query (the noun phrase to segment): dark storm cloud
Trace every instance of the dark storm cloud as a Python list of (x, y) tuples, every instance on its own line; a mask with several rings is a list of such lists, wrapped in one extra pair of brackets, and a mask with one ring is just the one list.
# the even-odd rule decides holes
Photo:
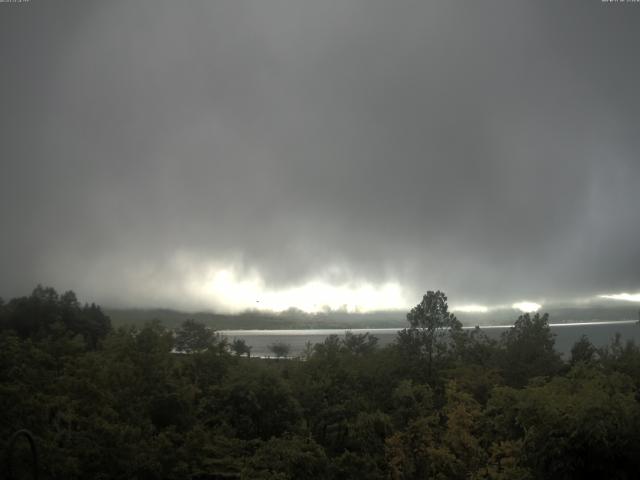
[(185, 254), (195, 264), (211, 262), (259, 272), (271, 289), (298, 285), (335, 266), (332, 280), (398, 281), (412, 296), (431, 288), (445, 289), (452, 298), (483, 303), (508, 302), (521, 298), (556, 298), (639, 289), (640, 163), (638, 156), (640, 6), (584, 2), (347, 2), (343, 1), (115, 2), (33, 2), (0, 5), (2, 174), (0, 180), (2, 218), (0, 290), (4, 296), (22, 292), (38, 281), (78, 290), (97, 299), (117, 303), (163, 303), (161, 292), (135, 299), (136, 291), (164, 292), (181, 281), (175, 258)]

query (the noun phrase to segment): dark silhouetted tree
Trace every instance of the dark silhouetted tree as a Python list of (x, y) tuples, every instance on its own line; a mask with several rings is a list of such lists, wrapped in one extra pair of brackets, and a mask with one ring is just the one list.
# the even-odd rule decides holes
[(424, 365), (428, 379), (432, 379), (434, 367), (441, 363), (455, 346), (454, 337), (462, 333), (462, 325), (453, 314), (448, 311), (447, 297), (442, 291), (429, 291), (423, 297), (422, 301), (407, 314), (407, 319), (411, 327), (399, 332), (397, 342), (403, 356), (407, 357), (411, 361), (419, 366)]
[(189, 319), (184, 321), (180, 328), (176, 330), (174, 345), (177, 351), (188, 353), (199, 352), (206, 350), (214, 345), (218, 339), (215, 331), (207, 327), (203, 324), (194, 320)]
[(574, 365), (579, 362), (583, 362), (588, 363), (592, 362), (595, 358), (597, 353), (597, 349), (588, 339), (586, 335), (582, 335), (578, 342), (577, 340), (571, 349), (571, 355), (570, 364)]
[(562, 367), (562, 361), (560, 356), (554, 349), (555, 340), (550, 328), (548, 314), (541, 315), (537, 313), (532, 316), (527, 313), (518, 318), (513, 327), (502, 334), (501, 341), (504, 351), (504, 356), (502, 364), (505, 379), (508, 384), (515, 386), (525, 385), (530, 378), (538, 376), (547, 376), (557, 374)]
[(230, 345), (231, 350), (238, 356), (247, 355), (247, 357), (250, 357), (252, 347), (246, 344), (246, 342), (244, 339), (240, 339), (234, 338)]
[(286, 343), (282, 342), (276, 342), (268, 346), (269, 350), (278, 358), (287, 357), (290, 352), (290, 345)]
[(68, 291), (59, 296), (54, 288), (38, 285), (28, 297), (14, 298), (1, 309), (0, 325), (4, 328), (14, 330), (21, 338), (42, 339), (46, 338), (52, 340), (76, 337), (80, 340), (84, 339), (85, 346), (92, 350), (96, 349), (99, 341), (105, 338), (111, 330), (111, 323), (109, 317), (104, 314), (99, 307), (94, 305), (82, 307), (73, 291)]
[(372, 352), (376, 349), (378, 342), (378, 338), (367, 332), (363, 334), (355, 334), (349, 331), (347, 331), (343, 340), (343, 345), (346, 351), (355, 355), (364, 355)]

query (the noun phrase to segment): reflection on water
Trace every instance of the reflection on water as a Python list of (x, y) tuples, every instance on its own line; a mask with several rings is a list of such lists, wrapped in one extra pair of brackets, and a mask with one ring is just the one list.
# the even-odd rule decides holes
[[(563, 354), (564, 358), (568, 358), (571, 347), (582, 335), (586, 335), (593, 344), (600, 347), (609, 343), (616, 333), (620, 333), (623, 341), (632, 340), (640, 343), (640, 327), (636, 320), (627, 320), (612, 322), (588, 322), (557, 324), (550, 324), (556, 340), (556, 350)], [(273, 356), (268, 347), (273, 343), (284, 342), (291, 347), (291, 356), (299, 356), (303, 351), (307, 342), (314, 344), (323, 342), (326, 337), (332, 334), (343, 336), (346, 330), (338, 329), (327, 329), (301, 330), (233, 330), (219, 331), (230, 340), (237, 338), (244, 339), (252, 348), (252, 356), (266, 357)], [(393, 342), (399, 329), (395, 328), (378, 328), (374, 329), (354, 329), (348, 330), (354, 333), (362, 333), (369, 332), (379, 339), (379, 345), (384, 346)], [(508, 329), (511, 325), (494, 325), (480, 327), (492, 338), (499, 338), (500, 334)], [(465, 327), (465, 329), (472, 329), (476, 327)]]

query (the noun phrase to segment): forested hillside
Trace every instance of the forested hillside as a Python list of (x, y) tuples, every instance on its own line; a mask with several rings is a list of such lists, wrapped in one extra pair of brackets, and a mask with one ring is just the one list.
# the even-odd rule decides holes
[[(604, 349), (597, 349), (585, 338), (577, 339), (570, 358), (564, 360), (556, 353), (547, 315), (522, 315), (498, 341), (490, 339), (479, 329), (467, 332), (449, 311), (446, 295), (430, 291), (407, 316), (408, 323), (393, 345), (381, 349), (371, 335), (332, 336), (308, 351), (304, 358), (272, 360), (249, 358), (194, 320), (172, 331), (156, 321), (140, 327), (112, 328), (109, 319), (97, 305), (82, 305), (71, 291), (60, 295), (54, 289), (38, 287), (30, 296), (0, 303), (0, 449), (5, 453), (9, 437), (17, 430), (26, 428), (35, 436), (41, 478), (68, 479), (205, 479), (228, 478), (261, 479), (554, 479), (587, 478), (633, 479), (640, 470), (640, 350), (634, 343), (622, 344), (618, 338)], [(11, 461), (18, 478), (30, 478), (28, 444), (19, 439)]]

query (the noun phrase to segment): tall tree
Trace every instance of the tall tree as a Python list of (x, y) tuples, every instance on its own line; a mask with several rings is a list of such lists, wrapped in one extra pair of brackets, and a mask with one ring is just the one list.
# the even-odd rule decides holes
[(550, 328), (548, 314), (541, 315), (537, 313), (532, 316), (528, 312), (518, 318), (513, 327), (502, 334), (501, 341), (504, 351), (504, 356), (502, 360), (505, 379), (508, 384), (515, 386), (524, 386), (530, 378), (537, 376), (546, 376), (556, 374), (562, 367), (562, 361), (560, 356), (554, 349), (555, 340)]
[(174, 345), (177, 350), (186, 353), (192, 353), (206, 350), (215, 344), (217, 339), (216, 332), (205, 325), (192, 319), (188, 319), (183, 322), (180, 328), (176, 330)]
[(447, 296), (441, 291), (428, 291), (420, 303), (413, 308), (407, 315), (410, 327), (398, 332), (398, 345), (403, 355), (426, 366), (427, 378), (432, 379), (434, 366), (452, 350), (454, 336), (462, 333), (462, 325), (448, 309)]

